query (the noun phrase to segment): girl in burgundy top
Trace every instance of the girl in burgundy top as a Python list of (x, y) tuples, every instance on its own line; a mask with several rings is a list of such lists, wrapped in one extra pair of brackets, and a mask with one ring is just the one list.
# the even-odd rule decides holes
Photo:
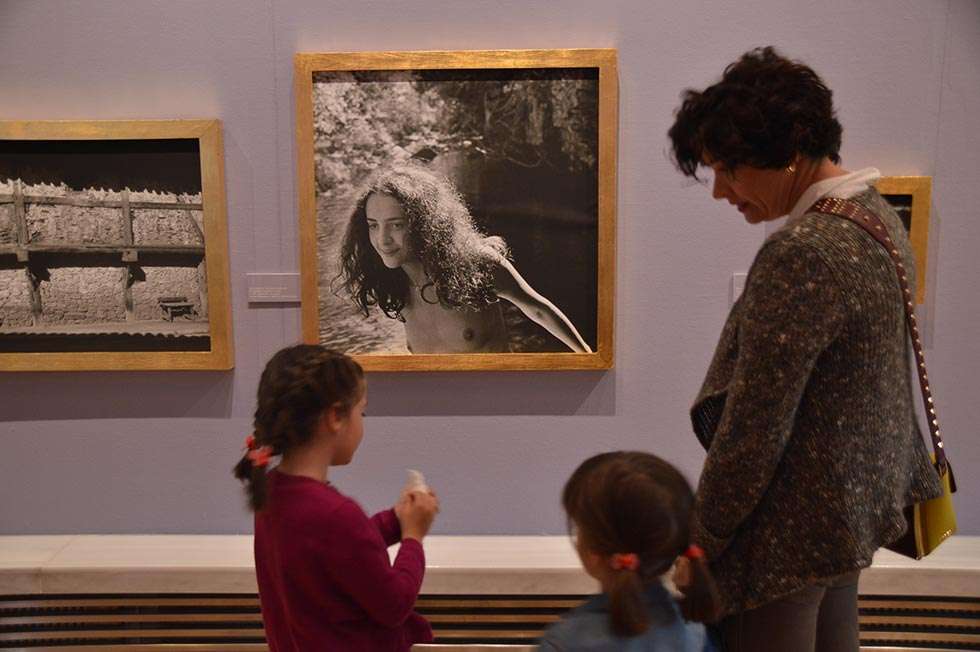
[[(362, 414), (366, 403), (366, 386), (360, 366), (350, 358), (316, 345), (299, 345), (279, 351), (267, 364), (259, 385), (254, 434), (246, 440), (247, 452), (236, 466), (234, 475), (245, 482), (255, 517), (255, 559), (265, 634), (272, 652), (360, 650), (406, 652), (413, 643), (430, 642), (433, 634), (427, 621), (413, 610), (426, 565), (421, 541), (428, 532), (439, 506), (433, 493), (417, 490), (403, 493), (394, 508), (368, 518), (359, 505), (326, 482), (328, 467), (349, 464), (363, 436)], [(394, 565), (389, 562), (387, 546), (402, 541)], [(270, 456), (283, 455), (276, 469), (266, 472)]]

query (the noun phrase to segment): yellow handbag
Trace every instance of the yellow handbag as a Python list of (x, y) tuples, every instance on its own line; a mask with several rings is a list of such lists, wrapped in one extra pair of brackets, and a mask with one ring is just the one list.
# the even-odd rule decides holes
[(955, 482), (951, 467), (947, 461), (944, 474), (940, 469), (940, 476), (944, 492), (942, 496), (913, 506), (915, 512), (913, 522), (915, 526), (916, 544), (916, 551), (915, 558), (918, 559), (930, 553), (957, 530), (956, 517), (951, 496), (956, 490)]
[[(936, 498), (905, 507), (904, 513), (907, 523), (906, 533), (899, 539), (886, 546), (890, 550), (915, 559), (920, 559), (930, 553), (956, 531), (957, 527), (952, 495), (956, 490), (955, 480), (950, 466), (946, 460), (945, 472), (936, 464), (944, 494)], [(937, 456), (933, 455), (934, 464)]]
[(885, 547), (913, 559), (920, 559), (930, 553), (955, 532), (957, 528), (952, 496), (956, 489), (955, 480), (940, 435), (936, 411), (927, 378), (924, 355), (915, 315), (912, 295), (898, 250), (893, 245), (887, 230), (880, 218), (855, 201), (827, 197), (816, 202), (809, 210), (847, 218), (862, 228), (883, 245), (896, 265), (899, 283), (904, 299), (907, 327), (912, 342), (919, 382), (934, 451), (932, 458), (943, 488), (943, 494), (936, 498), (907, 506), (903, 511), (908, 525), (905, 535)]

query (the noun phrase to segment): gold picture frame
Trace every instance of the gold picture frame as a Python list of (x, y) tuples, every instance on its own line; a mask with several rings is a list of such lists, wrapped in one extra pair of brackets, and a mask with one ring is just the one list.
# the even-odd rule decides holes
[(231, 370), (233, 357), (222, 131), (219, 120), (0, 121), (0, 282), (0, 342), (0, 371), (175, 370)]
[[(339, 348), (354, 356), (367, 371), (606, 369), (613, 367), (617, 124), (618, 87), (615, 49), (298, 53), (294, 59), (294, 88), (296, 108), (297, 180), (300, 229), (303, 341)], [(337, 224), (350, 219), (355, 194), (349, 190), (341, 202), (329, 175), (344, 175), (350, 141), (374, 135), (369, 125), (357, 111), (389, 111), (379, 119), (392, 121), (405, 114), (397, 103), (377, 108), (394, 95), (385, 91), (373, 106), (363, 102), (363, 95), (382, 87), (372, 82), (396, 84), (418, 104), (417, 96), (450, 88), (437, 86), (447, 80), (521, 79), (535, 75), (554, 80), (556, 85), (594, 79), (580, 103), (594, 102), (593, 120), (595, 181), (590, 190), (596, 196), (587, 255), (594, 256), (593, 268), (577, 270), (596, 297), (585, 320), (590, 328), (579, 340), (590, 349), (557, 351), (549, 339), (550, 351), (529, 352), (511, 347), (506, 351), (472, 353), (453, 349), (454, 343), (435, 351), (418, 352), (408, 341), (407, 350), (394, 352), (381, 343), (376, 350), (345, 348), (350, 338), (339, 320), (327, 313), (344, 293), (337, 290), (339, 242), (344, 232)], [(485, 150), (504, 147), (488, 138), (466, 136), (462, 131), (440, 136), (471, 153), (428, 145), (419, 129), (400, 134), (378, 158), (419, 157), (420, 142), (429, 166), (445, 160), (472, 160), (466, 157), (492, 157)], [(343, 320), (355, 313), (395, 332), (409, 328), (383, 316), (375, 303), (358, 311), (344, 307)], [(424, 302), (445, 307), (439, 287), (429, 283), (416, 285)], [(501, 81), (493, 96), (507, 95), (510, 109), (527, 97)], [(357, 102), (345, 101), (334, 82), (362, 92)], [(471, 206), (460, 178), (446, 174)], [(324, 145), (327, 133), (341, 132), (331, 148)], [(514, 266), (520, 269), (533, 255), (519, 260), (512, 247)], [(572, 252), (551, 266), (579, 261)], [(579, 122), (571, 120), (563, 125), (573, 134)], [(502, 312), (514, 308), (501, 299)], [(477, 225), (489, 235), (496, 230)], [(527, 280), (535, 287), (541, 277)], [(398, 309), (393, 316), (405, 321)]]
[(924, 304), (926, 296), (928, 265), (928, 248), (932, 179), (927, 176), (886, 176), (880, 178), (876, 184), (877, 190), (897, 211), (908, 231), (915, 259), (917, 284), (916, 291), (916, 304)]

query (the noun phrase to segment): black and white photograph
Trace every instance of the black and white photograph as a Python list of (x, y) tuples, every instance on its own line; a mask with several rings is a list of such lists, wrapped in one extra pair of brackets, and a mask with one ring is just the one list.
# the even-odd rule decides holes
[(592, 354), (597, 350), (599, 313), (600, 185), (599, 70), (591, 67), (321, 71), (312, 73), (313, 149), (318, 342), (355, 355), (566, 353)]
[(197, 138), (94, 139), (6, 139), (0, 140), (0, 354), (47, 353), (211, 352), (212, 346), (200, 143)]
[(930, 211), (932, 178), (927, 176), (882, 176), (875, 185), (883, 197), (896, 212), (909, 235), (915, 259), (917, 276), (916, 304), (924, 304), (928, 288), (929, 254)]

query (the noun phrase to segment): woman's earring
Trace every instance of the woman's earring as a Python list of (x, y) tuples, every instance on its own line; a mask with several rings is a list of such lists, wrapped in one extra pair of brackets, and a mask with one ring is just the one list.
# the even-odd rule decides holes
[(796, 169), (796, 167), (795, 162), (787, 166), (785, 170), (787, 174), (791, 174), (795, 173)]

